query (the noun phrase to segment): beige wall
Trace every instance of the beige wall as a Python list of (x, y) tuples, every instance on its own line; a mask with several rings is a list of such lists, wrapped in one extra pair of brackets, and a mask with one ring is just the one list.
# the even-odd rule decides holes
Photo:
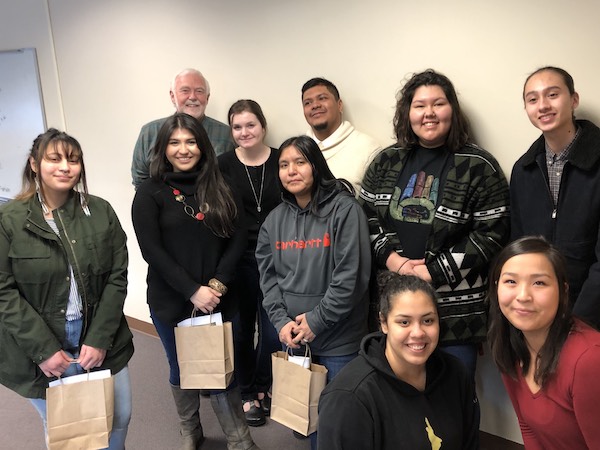
[[(447, 74), (453, 81), (472, 124), (477, 142), (497, 157), (508, 176), (514, 162), (538, 134), (525, 117), (520, 96), (524, 77), (536, 67), (549, 64), (563, 66), (572, 73), (582, 100), (578, 116), (600, 121), (600, 108), (591, 102), (600, 97), (600, 86), (593, 82), (600, 69), (597, 53), (600, 31), (597, 25), (600, 3), (590, 0), (575, 3), (566, 0), (481, 2), (469, 0), (414, 2), (383, 0), (368, 2), (356, 0), (321, 1), (257, 0), (253, 1), (143, 0), (0, 0), (0, 49), (37, 47), (48, 125), (66, 129), (81, 141), (85, 152), (91, 191), (109, 200), (116, 209), (129, 236), (130, 262), (130, 290), (125, 313), (149, 321), (145, 298), (145, 263), (141, 259), (130, 221), (130, 207), (133, 196), (129, 170), (132, 151), (139, 129), (147, 121), (172, 113), (168, 90), (172, 74), (187, 66), (201, 69), (212, 84), (208, 115), (224, 121), (228, 106), (239, 98), (253, 98), (261, 104), (270, 123), (269, 144), (276, 146), (286, 137), (306, 131), (299, 100), (301, 83), (314, 76), (325, 76), (337, 84), (345, 104), (345, 117), (386, 144), (391, 143), (395, 94), (406, 75), (430, 67)], [(482, 429), (520, 441), (514, 418), (493, 366), (486, 357), (481, 362), (477, 380), (483, 409)]]

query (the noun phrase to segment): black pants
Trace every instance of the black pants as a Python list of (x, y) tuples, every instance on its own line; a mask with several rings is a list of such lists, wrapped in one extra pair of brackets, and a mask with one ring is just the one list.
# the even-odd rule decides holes
[[(235, 375), (241, 390), (242, 399), (246, 401), (256, 399), (259, 392), (267, 392), (272, 385), (272, 374), (271, 353), (280, 350), (280, 344), (276, 330), (269, 320), (266, 312), (262, 306), (263, 297), (259, 285), (259, 274), (255, 257), (253, 251), (246, 251), (238, 265), (235, 283), (237, 288), (238, 296), (238, 310), (233, 319), (233, 327), (235, 354)], [(256, 324), (258, 324), (258, 341), (255, 348), (255, 338)]]

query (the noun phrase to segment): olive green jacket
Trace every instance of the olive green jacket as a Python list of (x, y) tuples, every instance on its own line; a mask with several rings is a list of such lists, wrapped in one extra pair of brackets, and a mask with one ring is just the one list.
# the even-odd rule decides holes
[(114, 211), (107, 201), (91, 195), (89, 201), (90, 217), (84, 214), (77, 194), (73, 194), (61, 208), (54, 210), (53, 215), (60, 233), (60, 238), (45, 221), (40, 204), (36, 197), (25, 201), (14, 200), (0, 207), (0, 362), (0, 383), (28, 398), (44, 398), (48, 380), (38, 365), (60, 350), (65, 332), (65, 318), (70, 288), (70, 264), (76, 279), (83, 306), (84, 321), (81, 344), (108, 350), (102, 368), (117, 373), (126, 365), (133, 353), (132, 335), (127, 325), (123, 312), (123, 306), (126, 295), (128, 258), (125, 234)]

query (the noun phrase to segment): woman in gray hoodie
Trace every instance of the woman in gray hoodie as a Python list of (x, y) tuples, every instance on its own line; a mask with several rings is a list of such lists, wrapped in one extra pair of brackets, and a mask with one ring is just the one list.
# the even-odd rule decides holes
[(284, 201), (269, 214), (259, 232), (256, 254), (260, 275), (260, 283), (264, 296), (263, 305), (277, 331), (281, 343), (297, 350), (303, 344), (310, 343), (313, 361), (328, 368), (328, 382), (357, 354), (362, 337), (367, 333), (368, 287), (371, 264), (371, 255), (366, 216), (352, 194), (349, 183), (335, 179), (316, 143), (309, 137), (301, 136), (288, 139), (280, 146), (279, 175)]

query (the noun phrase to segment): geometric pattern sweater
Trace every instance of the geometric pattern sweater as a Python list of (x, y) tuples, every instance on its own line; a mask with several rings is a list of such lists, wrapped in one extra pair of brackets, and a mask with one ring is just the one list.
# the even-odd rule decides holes
[[(456, 153), (448, 153), (444, 163), (437, 192), (438, 200), (429, 235), (426, 241), (425, 262), (432, 278), (432, 283), (439, 296), (440, 326), (440, 342), (448, 345), (466, 343), (476, 343), (485, 340), (487, 329), (487, 311), (486, 298), (489, 264), (510, 238), (509, 191), (506, 179), (493, 155), (473, 144), (467, 144)], [(392, 196), (405, 163), (412, 150), (393, 145), (381, 152), (370, 165), (363, 180), (359, 200), (368, 218), (372, 249), (378, 268), (385, 269), (386, 260), (392, 251), (403, 256), (403, 250), (390, 214), (390, 203), (399, 201)], [(402, 240), (411, 239), (403, 235)]]

